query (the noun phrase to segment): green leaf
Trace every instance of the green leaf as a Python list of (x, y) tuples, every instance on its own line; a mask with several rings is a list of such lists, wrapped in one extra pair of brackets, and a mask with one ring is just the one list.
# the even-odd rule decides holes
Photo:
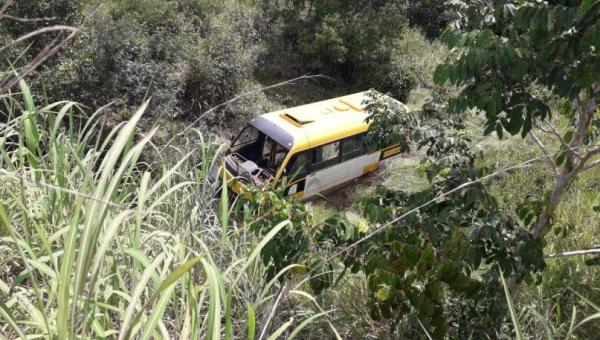
[(503, 137), (503, 130), (504, 130), (502, 125), (499, 121), (496, 125), (496, 132), (499, 139), (502, 139)]
[(229, 216), (229, 212), (228, 185), (225, 174), (225, 164), (223, 164), (223, 177), (221, 190), (220, 211), (221, 233), (221, 239), (223, 243), (226, 238), (229, 221), (228, 220)]
[(560, 166), (565, 162), (566, 158), (566, 154), (567, 153), (563, 152), (556, 157), (555, 162), (556, 166)]
[(19, 327), (17, 323), (13, 318), (10, 312), (10, 308), (7, 308), (5, 304), (4, 303), (0, 303), (0, 316), (6, 321), (8, 326), (18, 335), (20, 339), (27, 339), (27, 338), (23, 332)]
[(521, 113), (520, 110), (513, 110), (510, 114), (508, 124), (505, 126), (507, 131), (512, 135), (516, 134), (520, 131), (524, 121)]
[(448, 80), (448, 66), (446, 65), (439, 65), (436, 69), (433, 76), (433, 79), (436, 84), (441, 86), (442, 85)]
[(289, 340), (295, 339), (295, 338), (300, 332), (303, 329), (312, 322), (316, 319), (325, 315), (331, 312), (329, 312), (323, 311), (325, 312), (318, 313), (311, 316), (306, 319), (302, 322), (291, 332), (287, 338)]
[[(206, 261), (201, 257), (197, 257), (187, 261), (175, 269), (162, 283), (155, 293), (150, 297), (139, 311), (131, 323), (130, 327), (125, 328), (124, 332), (122, 331), (123, 338), (128, 338), (132, 329), (139, 321), (144, 311), (154, 304), (154, 301), (158, 299), (162, 293), (179, 279), (183, 275), (192, 269), (197, 263), (202, 262), (205, 267), (207, 266)], [(211, 293), (211, 301), (213, 297)], [(209, 276), (209, 273), (206, 274)], [(214, 333), (213, 336), (214, 339)]]
[(523, 28), (528, 26), (531, 18), (531, 7), (527, 6), (523, 6), (518, 9), (514, 18), (514, 23)]
[(266, 339), (268, 340), (275, 340), (279, 338), (292, 324), (294, 320), (294, 318), (292, 317), (285, 323), (280, 327), (272, 334)]
[(493, 130), (494, 132), (495, 127), (495, 123), (493, 122), (488, 122), (485, 129), (483, 133), (485, 137), (486, 136), (489, 135)]
[(495, 35), (491, 30), (487, 29), (484, 29), (478, 36), (476, 45), (479, 47), (484, 48), (488, 48), (492, 46), (495, 41)]
[(566, 143), (570, 143), (571, 142), (574, 135), (574, 131), (573, 130), (569, 130), (564, 134), (563, 138)]
[(525, 138), (532, 128), (532, 118), (531, 113), (527, 112), (523, 123), (521, 135), (522, 138)]

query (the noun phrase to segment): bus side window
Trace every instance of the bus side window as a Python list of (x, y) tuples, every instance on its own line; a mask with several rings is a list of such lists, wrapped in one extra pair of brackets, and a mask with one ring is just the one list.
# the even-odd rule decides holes
[(310, 170), (317, 170), (325, 168), (335, 164), (339, 163), (340, 159), (340, 141), (335, 142), (323, 145), (314, 149), (313, 158), (313, 162)]
[(361, 134), (353, 136), (347, 138), (342, 141), (341, 152), (341, 158), (342, 162), (365, 154), (366, 150), (366, 147), (364, 139), (364, 134)]
[(286, 166), (286, 173), (289, 180), (299, 179), (306, 176), (308, 172), (308, 156), (311, 152), (301, 152), (292, 156), (292, 157)]

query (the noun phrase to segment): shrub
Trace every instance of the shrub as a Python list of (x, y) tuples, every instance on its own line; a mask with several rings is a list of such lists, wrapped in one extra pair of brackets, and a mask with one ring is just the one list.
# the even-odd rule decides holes
[(251, 9), (243, 7), (229, 9), (211, 20), (207, 27), (203, 37), (193, 42), (191, 47), (187, 49), (184, 58), (186, 69), (184, 75), (185, 86), (181, 106), (186, 114), (198, 114), (233, 97), (241, 92), (246, 81), (251, 77), (258, 52), (260, 40), (253, 26), (254, 18)]
[(239, 93), (252, 74), (260, 40), (254, 28), (254, 13), (251, 7), (210, 1), (120, 1), (115, 0), (97, 4), (81, 5), (81, 13), (78, 18), (85, 18), (83, 34), (65, 49), (54, 65), (49, 65), (40, 75), (34, 87), (39, 89), (44, 88), (51, 100), (69, 98), (91, 106), (99, 106), (115, 100), (119, 111), (130, 112), (148, 97), (153, 97), (146, 116), (162, 116), (172, 118), (185, 114), (189, 115), (196, 114)]
[(389, 92), (398, 99), (406, 100), (409, 92), (417, 84), (413, 75), (394, 64), (392, 58), (395, 48), (393, 42), (407, 26), (407, 21), (404, 7), (392, 1), (363, 2), (295, 1), (287, 5), (262, 5), (263, 16), (281, 18), (281, 20), (270, 20), (276, 24), (277, 29), (270, 32), (268, 55), (277, 55), (281, 49), (286, 55), (290, 54), (290, 48), (302, 57), (302, 65), (309, 71), (319, 72), (337, 78), (349, 91), (374, 87), (385, 92)]
[[(151, 95), (154, 99), (148, 110), (148, 115), (164, 114), (170, 116), (178, 115), (177, 97), (182, 87), (179, 67), (177, 62), (181, 54), (179, 46), (189, 29), (182, 20), (174, 16), (172, 6), (149, 3), (143, 7), (140, 3), (118, 2), (107, 2), (95, 8), (86, 9), (88, 17), (85, 30), (76, 43), (70, 46), (57, 66), (49, 68), (40, 77), (52, 99), (67, 98), (80, 101), (89, 106), (99, 106), (116, 99), (118, 107), (132, 110)], [(150, 20), (160, 16), (161, 20)]]
[(438, 37), (446, 26), (450, 23), (452, 16), (448, 11), (447, 0), (420, 0), (416, 1), (406, 0), (406, 10), (411, 26), (415, 26), (422, 30), (429, 39), (434, 39)]

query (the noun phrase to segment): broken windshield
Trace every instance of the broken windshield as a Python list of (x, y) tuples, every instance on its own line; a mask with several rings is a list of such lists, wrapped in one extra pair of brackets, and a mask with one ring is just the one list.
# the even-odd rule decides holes
[(248, 125), (239, 133), (232, 146), (232, 152), (241, 156), (246, 160), (252, 161), (261, 168), (265, 169), (272, 175), (274, 175), (287, 155), (288, 149), (283, 146), (251, 125)]

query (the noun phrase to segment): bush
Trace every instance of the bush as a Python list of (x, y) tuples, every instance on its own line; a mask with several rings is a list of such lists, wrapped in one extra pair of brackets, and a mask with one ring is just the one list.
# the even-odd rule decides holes
[(449, 23), (452, 17), (447, 8), (446, 0), (420, 0), (416, 1), (406, 0), (406, 10), (411, 26), (417, 27), (421, 29), (429, 39), (434, 39), (438, 38), (443, 30)]
[(118, 111), (124, 112), (125, 117), (147, 97), (153, 98), (146, 115), (153, 116), (173, 117), (196, 114), (241, 92), (244, 84), (251, 77), (260, 43), (254, 27), (254, 13), (250, 7), (206, 1), (121, 1), (113, 0), (94, 6), (81, 6), (81, 18), (85, 18), (84, 30), (77, 40), (66, 47), (55, 65), (49, 65), (41, 72), (35, 87), (39, 89), (44, 87), (51, 100), (69, 98), (93, 107), (103, 105), (114, 100)]
[(183, 84), (181, 80), (178, 62), (181, 54), (180, 45), (191, 30), (182, 19), (175, 17), (173, 6), (153, 2), (147, 3), (109, 2), (85, 11), (89, 16), (86, 28), (76, 43), (70, 46), (56, 67), (47, 68), (40, 78), (45, 82), (48, 93), (52, 99), (68, 98), (80, 101), (89, 106), (100, 106), (116, 99), (117, 106), (129, 110), (139, 105), (146, 98), (152, 95), (153, 101), (148, 111), (148, 115), (164, 114), (175, 117), (180, 111), (177, 105), (177, 98)]
[(417, 83), (413, 75), (409, 72), (394, 65), (392, 58), (395, 51), (394, 40), (401, 34), (408, 24), (404, 7), (392, 1), (363, 2), (297, 1), (293, 5), (262, 5), (263, 17), (274, 18), (270, 22), (278, 28), (270, 31), (268, 54), (276, 58), (280, 51), (287, 55), (293, 50), (303, 60), (294, 64), (305, 67), (305, 72), (318, 72), (334, 77), (347, 88), (346, 92), (375, 87), (380, 91), (389, 92), (398, 99), (405, 100)]
[(210, 21), (203, 37), (194, 42), (192, 46), (186, 51), (185, 60), (186, 69), (184, 73), (185, 87), (182, 99), (182, 107), (187, 114), (198, 114), (233, 97), (241, 92), (246, 81), (251, 77), (258, 52), (260, 40), (256, 31), (253, 26), (254, 18), (250, 9), (243, 7), (229, 9)]

